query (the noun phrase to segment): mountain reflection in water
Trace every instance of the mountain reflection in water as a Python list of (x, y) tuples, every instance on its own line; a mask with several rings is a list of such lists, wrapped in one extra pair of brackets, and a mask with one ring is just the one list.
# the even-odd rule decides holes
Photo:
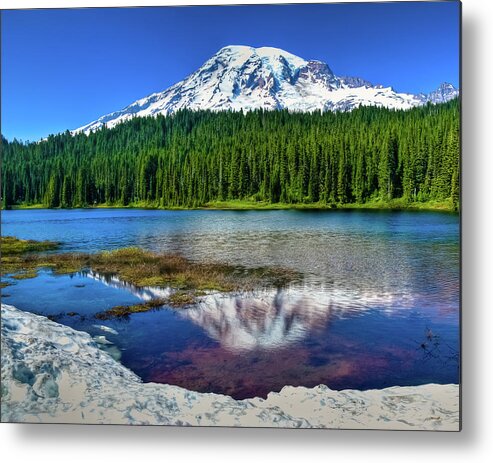
[[(188, 308), (178, 309), (179, 316), (192, 322), (203, 329), (209, 337), (219, 342), (222, 347), (233, 352), (257, 349), (274, 349), (284, 347), (308, 337), (311, 333), (325, 329), (332, 319), (354, 317), (377, 305), (383, 311), (388, 313), (398, 308), (412, 307), (413, 298), (408, 294), (400, 294), (396, 297), (390, 293), (378, 294), (352, 292), (325, 288), (314, 289), (300, 285), (292, 288), (272, 290), (260, 290), (233, 294), (212, 292), (200, 298), (196, 305)], [(125, 290), (145, 302), (154, 298), (167, 298), (172, 292), (172, 288), (146, 287), (139, 287), (124, 281), (113, 275), (102, 274), (92, 271), (86, 271), (81, 274), (113, 288)]]
[(204, 329), (210, 337), (220, 342), (223, 348), (233, 351), (260, 349), (274, 349), (283, 347), (306, 338), (312, 333), (326, 329), (331, 320), (335, 318), (353, 317), (367, 310), (369, 302), (376, 303), (390, 311), (395, 299), (389, 294), (380, 296), (374, 295), (351, 295), (338, 291), (331, 292), (313, 291), (311, 293), (299, 288), (291, 288), (274, 291), (260, 291), (245, 293), (239, 295), (219, 294), (212, 294), (205, 297), (194, 307), (181, 311), (180, 315), (192, 321)]
[(139, 287), (120, 279), (117, 276), (109, 274), (103, 274), (89, 270), (78, 272), (83, 276), (93, 279), (102, 283), (107, 286), (117, 289), (121, 289), (131, 293), (132, 294), (143, 301), (147, 301), (158, 298), (167, 298), (171, 293), (171, 288), (163, 288), (147, 286), (148, 287)]

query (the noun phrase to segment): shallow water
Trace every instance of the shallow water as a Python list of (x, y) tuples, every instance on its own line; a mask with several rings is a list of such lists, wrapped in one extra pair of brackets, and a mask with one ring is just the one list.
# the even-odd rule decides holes
[(149, 313), (135, 314), (124, 320), (98, 321), (94, 314), (116, 305), (131, 304), (157, 295), (154, 288), (142, 289), (93, 274), (55, 276), (45, 269), (35, 279), (18, 281), (2, 291), (9, 296), (4, 301), (22, 309), (51, 316), (60, 322), (88, 332), (112, 348), (112, 353), (145, 380), (175, 384), (201, 391), (226, 393), (237, 398), (263, 396), (287, 384), (313, 386), (322, 383), (336, 389), (352, 388), (363, 389), (400, 385), (458, 382), (459, 316), (459, 223), (457, 215), (425, 212), (319, 211), (162, 211), (110, 210), (43, 210), (5, 211), (2, 215), (3, 234), (33, 239), (62, 240), (64, 251), (93, 251), (136, 245), (157, 251), (174, 251), (196, 260), (214, 260), (247, 266), (280, 265), (302, 271), (306, 278), (299, 285), (276, 292), (261, 291), (235, 296), (209, 295), (198, 306), (187, 310), (166, 309)]

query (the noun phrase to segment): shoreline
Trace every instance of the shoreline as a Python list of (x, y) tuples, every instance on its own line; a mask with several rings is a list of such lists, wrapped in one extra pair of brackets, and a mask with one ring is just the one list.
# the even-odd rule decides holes
[(90, 335), (50, 321), (45, 317), (22, 311), (2, 303), (2, 422), (83, 423), (168, 425), (311, 428), (352, 429), (393, 429), (460, 431), (459, 402), (459, 386), (453, 384), (443, 385), (431, 384), (407, 387), (396, 386), (378, 390), (359, 391), (353, 390), (334, 391), (323, 385), (312, 388), (285, 386), (279, 393), (270, 393), (266, 399), (257, 398), (237, 400), (225, 395), (193, 392), (177, 386), (142, 382), (139, 377), (97, 347)]
[(449, 205), (446, 201), (442, 202), (417, 202), (405, 204), (401, 201), (397, 200), (389, 203), (385, 202), (352, 203), (340, 205), (336, 204), (332, 205), (316, 203), (303, 204), (267, 203), (248, 201), (235, 201), (215, 202), (207, 205), (195, 207), (176, 206), (170, 207), (162, 207), (151, 204), (137, 203), (129, 205), (108, 205), (104, 204), (69, 208), (49, 208), (42, 204), (26, 205), (13, 205), (8, 208), (2, 207), (2, 211), (9, 210), (67, 210), (65, 211), (76, 210), (115, 209), (134, 210), (187, 211), (268, 211), (276, 210), (301, 211), (356, 211), (360, 210), (364, 211), (385, 212), (393, 211), (400, 212), (406, 211), (413, 212), (442, 212), (446, 213), (459, 214), (460, 212)]

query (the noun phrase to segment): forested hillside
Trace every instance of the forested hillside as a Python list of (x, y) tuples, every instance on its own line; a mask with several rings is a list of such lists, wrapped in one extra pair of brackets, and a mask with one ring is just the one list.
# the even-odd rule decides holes
[(145, 205), (159, 207), (196, 207), (219, 201), (245, 200), (292, 204), (309, 203), (338, 206), (379, 200), (385, 203), (400, 197), (403, 204), (432, 201), (450, 202), (450, 208), (459, 208), (459, 103), (456, 99), (445, 104), (425, 106), (406, 111), (394, 111), (382, 108), (362, 107), (351, 112), (293, 113), (283, 111), (236, 113), (231, 112), (181, 111), (166, 117), (135, 118), (112, 129), (102, 129), (89, 135), (64, 133), (38, 143), (7, 142), (2, 136), (2, 206), (43, 204), (47, 207), (72, 207), (102, 205)]

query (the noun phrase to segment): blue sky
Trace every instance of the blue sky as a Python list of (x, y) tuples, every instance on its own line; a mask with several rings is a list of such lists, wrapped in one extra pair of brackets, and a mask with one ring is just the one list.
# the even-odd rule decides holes
[(311, 5), (202, 7), (39, 10), (2, 11), (1, 25), (2, 29), (2, 134), (9, 139), (36, 140), (49, 134), (80, 126), (154, 92), (163, 90), (193, 72), (221, 47), (231, 45), (271, 46), (281, 48), (307, 59), (317, 59), (327, 62), (336, 74), (357, 76), (407, 92), (429, 92), (445, 81), (459, 85), (459, 4), (455, 2), (399, 2), (395, 3), (375, 3)]

